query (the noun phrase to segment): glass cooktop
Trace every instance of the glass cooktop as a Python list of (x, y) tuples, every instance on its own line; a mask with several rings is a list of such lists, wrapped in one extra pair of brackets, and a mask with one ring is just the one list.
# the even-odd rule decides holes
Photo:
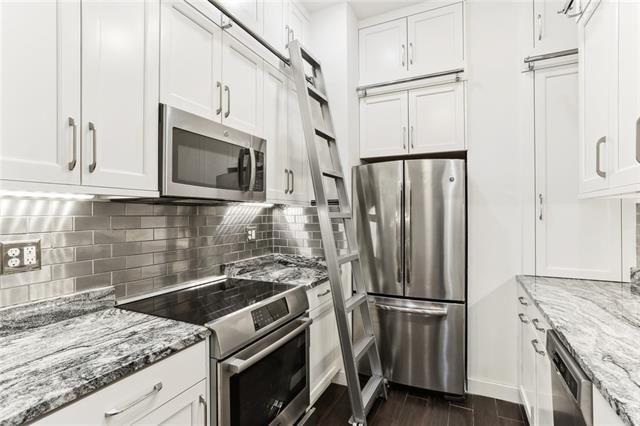
[(118, 307), (128, 310), (191, 323), (202, 325), (281, 293), (297, 286), (284, 284), (260, 281), (240, 279), (227, 279), (223, 281), (201, 285), (156, 296), (121, 305)]

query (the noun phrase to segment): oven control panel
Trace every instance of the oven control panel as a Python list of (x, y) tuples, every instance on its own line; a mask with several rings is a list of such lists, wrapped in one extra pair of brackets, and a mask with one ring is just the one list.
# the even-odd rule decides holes
[(267, 305), (251, 311), (253, 321), (255, 330), (257, 331), (271, 324), (279, 319), (284, 317), (289, 314), (286, 298), (281, 298)]

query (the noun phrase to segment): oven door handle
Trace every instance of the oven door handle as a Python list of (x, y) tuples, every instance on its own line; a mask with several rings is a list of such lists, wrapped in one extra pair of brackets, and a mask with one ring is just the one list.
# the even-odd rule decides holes
[(256, 160), (255, 149), (251, 148), (250, 149), (250, 170), (251, 174), (250, 176), (249, 191), (253, 192), (255, 190), (256, 174)]
[(246, 359), (242, 359), (233, 357), (223, 363), (224, 367), (233, 374), (238, 374), (242, 372), (263, 359), (290, 341), (295, 336), (309, 327), (313, 321), (311, 318), (304, 318), (299, 326), (294, 329), (275, 342), (266, 347), (266, 348)]

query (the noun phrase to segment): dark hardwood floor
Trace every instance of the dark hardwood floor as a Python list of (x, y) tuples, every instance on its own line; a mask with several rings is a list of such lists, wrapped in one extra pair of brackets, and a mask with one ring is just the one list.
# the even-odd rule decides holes
[[(439, 394), (396, 385), (391, 385), (387, 401), (380, 399), (373, 407), (368, 417), (368, 425), (373, 426), (381, 425), (388, 426), (420, 425), (431, 426), (528, 426), (522, 407), (513, 403), (476, 395), (468, 395), (466, 399), (461, 401), (449, 401)], [(350, 409), (348, 395), (344, 386), (332, 384), (315, 404), (316, 411), (307, 424), (320, 426), (331, 425), (346, 425), (350, 417)]]

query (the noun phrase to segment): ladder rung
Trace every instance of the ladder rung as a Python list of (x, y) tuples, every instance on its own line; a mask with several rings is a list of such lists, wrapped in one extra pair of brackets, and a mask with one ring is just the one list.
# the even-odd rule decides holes
[(382, 376), (371, 376), (362, 391), (362, 397), (363, 403), (365, 410), (365, 415), (369, 412), (373, 404), (377, 398), (379, 389), (384, 383)]
[(329, 212), (329, 218), (332, 219), (351, 219), (351, 213), (350, 211), (346, 211), (344, 212)]
[(323, 176), (332, 177), (330, 178), (339, 179), (343, 179), (343, 176), (341, 172), (333, 170), (323, 170), (322, 172)]
[(320, 65), (319, 61), (304, 48), (305, 47), (300, 46), (300, 50), (303, 58), (305, 60), (310, 64), (315, 67), (319, 67)]
[(374, 335), (365, 335), (356, 342), (353, 347), (354, 357), (357, 363), (368, 351), (372, 346), (375, 341)]
[(351, 312), (363, 303), (367, 301), (367, 297), (366, 293), (357, 293), (359, 294), (355, 294), (351, 297), (345, 301), (345, 310), (349, 313)]
[(338, 264), (341, 265), (358, 260), (359, 260), (359, 256), (358, 252), (352, 252), (345, 255), (341, 256), (338, 257)]
[(325, 94), (323, 93), (314, 86), (311, 84), (307, 84), (307, 87), (309, 95), (319, 102), (329, 103), (328, 102), (328, 100)]
[(315, 134), (320, 137), (328, 141), (335, 141), (335, 136), (329, 131), (325, 129), (315, 128)]

